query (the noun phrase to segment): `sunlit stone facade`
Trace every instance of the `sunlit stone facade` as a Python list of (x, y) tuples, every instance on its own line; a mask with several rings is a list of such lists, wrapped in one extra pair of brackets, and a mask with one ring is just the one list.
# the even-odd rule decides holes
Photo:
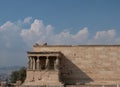
[(27, 52), (28, 56), (27, 76), (26, 79), (24, 83), (24, 85), (44, 85), (57, 86), (61, 86), (64, 84), (82, 84), (80, 83), (89, 84), (116, 84), (120, 83), (120, 45), (82, 45), (78, 46), (58, 45), (41, 45), (35, 44), (32, 51)]

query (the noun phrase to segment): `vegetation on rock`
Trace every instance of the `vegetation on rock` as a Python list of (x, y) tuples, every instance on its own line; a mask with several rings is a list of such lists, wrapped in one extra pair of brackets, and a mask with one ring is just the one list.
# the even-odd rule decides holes
[(27, 68), (23, 67), (18, 70), (12, 72), (10, 78), (11, 82), (14, 83), (17, 81), (21, 81), (23, 83), (26, 77), (26, 69)]

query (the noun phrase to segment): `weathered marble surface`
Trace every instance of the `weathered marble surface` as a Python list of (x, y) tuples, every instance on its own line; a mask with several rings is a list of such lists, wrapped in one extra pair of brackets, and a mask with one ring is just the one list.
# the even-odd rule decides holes
[[(44, 79), (47, 78), (47, 75), (50, 77), (49, 79), (53, 79), (52, 78), (57, 77), (57, 75), (59, 75), (58, 77), (62, 80), (62, 82), (70, 84), (75, 84), (83, 82), (86, 83), (95, 84), (103, 84), (101, 83), (110, 84), (115, 84), (120, 83), (120, 45), (90, 45), (84, 46), (86, 45), (83, 45), (79, 46), (34, 46), (33, 48), (33, 52), (61, 52), (63, 55), (61, 59), (60, 72), (60, 74), (54, 72), (53, 77), (51, 77), (52, 75), (53, 74), (48, 74), (44, 74)], [(38, 79), (38, 77), (41, 78), (37, 75), (41, 74), (37, 71), (27, 71), (27, 75), (28, 75), (26, 79), (28, 79), (25, 81), (32, 80), (34, 75), (35, 78), (33, 79)], [(46, 80), (49, 81), (53, 81), (51, 80)], [(57, 83), (58, 79), (56, 82)]]

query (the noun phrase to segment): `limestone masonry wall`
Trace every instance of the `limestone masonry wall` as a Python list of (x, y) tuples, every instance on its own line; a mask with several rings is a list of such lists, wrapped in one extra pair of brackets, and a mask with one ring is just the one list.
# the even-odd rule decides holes
[(120, 81), (120, 47), (119, 45), (105, 46), (99, 46), (99, 45), (94, 46), (90, 45), (92, 46), (37, 46), (33, 48), (33, 51), (38, 52), (47, 52), (51, 51), (54, 52), (58, 51), (62, 53), (64, 55), (61, 59), (61, 78), (63, 82), (67, 83), (71, 83), (88, 82), (95, 82), (99, 81), (103, 82), (112, 81), (117, 82), (115, 81)]

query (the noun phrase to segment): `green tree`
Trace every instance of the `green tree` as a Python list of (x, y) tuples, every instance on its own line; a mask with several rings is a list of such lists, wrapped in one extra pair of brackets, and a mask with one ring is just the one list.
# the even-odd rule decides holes
[(24, 67), (20, 68), (19, 70), (15, 71), (14, 70), (11, 74), (11, 78), (10, 79), (12, 83), (14, 83), (19, 80), (23, 83), (26, 77), (26, 68)]
[(19, 70), (19, 73), (18, 80), (22, 81), (23, 83), (26, 77), (26, 69), (27, 68), (23, 67)]
[(18, 71), (13, 71), (11, 75), (11, 78), (10, 79), (12, 83), (15, 83), (18, 79), (18, 73), (19, 75)]

